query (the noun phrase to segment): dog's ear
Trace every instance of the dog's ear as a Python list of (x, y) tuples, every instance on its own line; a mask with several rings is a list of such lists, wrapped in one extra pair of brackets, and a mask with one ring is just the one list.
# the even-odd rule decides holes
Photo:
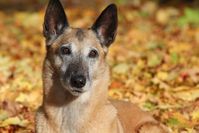
[(43, 33), (47, 41), (48, 40), (49, 40), (54, 38), (61, 34), (64, 30), (65, 28), (69, 26), (66, 15), (64, 11), (64, 9), (61, 4), (59, 0), (50, 0), (47, 8), (46, 11), (44, 19), (43, 29)]
[(91, 28), (96, 34), (100, 41), (100, 43), (104, 46), (108, 47), (114, 40), (116, 35), (118, 22), (117, 13), (117, 8), (115, 4), (110, 4), (101, 14), (98, 18), (94, 24)]

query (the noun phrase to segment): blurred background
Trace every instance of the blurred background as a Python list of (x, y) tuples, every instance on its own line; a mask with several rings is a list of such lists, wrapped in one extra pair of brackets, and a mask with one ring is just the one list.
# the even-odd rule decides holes
[[(172, 133), (199, 133), (199, 0), (61, 0), (66, 10), (69, 22), (72, 27), (90, 27), (96, 18), (107, 5), (113, 2), (117, 4), (119, 12), (119, 25), (117, 37), (115, 42), (111, 47), (107, 58), (109, 63), (112, 77), (109, 89), (109, 94), (110, 98), (119, 99), (133, 102), (140, 106), (143, 110), (150, 111), (156, 119), (168, 126)], [(45, 45), (42, 30), (43, 19), (48, 0), (1, 0), (0, 3), (0, 90), (0, 133), (34, 133), (34, 113), (42, 101), (42, 83), (41, 79), (42, 69), (42, 64), (45, 54)]]

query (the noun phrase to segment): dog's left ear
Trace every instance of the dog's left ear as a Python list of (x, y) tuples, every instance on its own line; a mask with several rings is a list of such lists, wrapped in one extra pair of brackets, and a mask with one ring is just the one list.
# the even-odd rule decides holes
[(91, 28), (96, 34), (100, 41), (100, 43), (104, 46), (109, 47), (110, 45), (114, 40), (116, 35), (118, 22), (117, 13), (117, 8), (115, 4), (110, 4), (101, 14), (98, 18), (94, 24)]
[(66, 28), (69, 26), (68, 22), (63, 6), (61, 4), (60, 0), (49, 0), (49, 3), (47, 8), (46, 11), (44, 19), (43, 29), (43, 33), (47, 40), (53, 39), (54, 38), (60, 35), (64, 30)]

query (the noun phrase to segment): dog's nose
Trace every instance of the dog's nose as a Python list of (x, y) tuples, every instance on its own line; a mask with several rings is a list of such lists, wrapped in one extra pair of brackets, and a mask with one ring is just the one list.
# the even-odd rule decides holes
[(70, 81), (71, 83), (72, 88), (73, 87), (80, 88), (84, 87), (86, 83), (86, 79), (85, 76), (81, 75), (76, 75), (72, 76)]

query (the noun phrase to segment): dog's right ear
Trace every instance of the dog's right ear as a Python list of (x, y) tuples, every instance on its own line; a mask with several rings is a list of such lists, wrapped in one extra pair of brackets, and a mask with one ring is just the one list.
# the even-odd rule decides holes
[(69, 26), (66, 15), (64, 9), (61, 4), (59, 0), (50, 0), (45, 14), (43, 28), (43, 33), (47, 41), (55, 38), (63, 32), (65, 28)]
[(99, 39), (101, 44), (103, 45), (101, 46), (109, 47), (112, 42), (113, 44), (113, 42), (115, 39), (116, 34), (117, 30), (118, 23), (117, 12), (117, 8), (115, 4), (111, 4), (105, 9), (104, 9), (100, 16), (99, 16), (91, 28), (96, 34)]

